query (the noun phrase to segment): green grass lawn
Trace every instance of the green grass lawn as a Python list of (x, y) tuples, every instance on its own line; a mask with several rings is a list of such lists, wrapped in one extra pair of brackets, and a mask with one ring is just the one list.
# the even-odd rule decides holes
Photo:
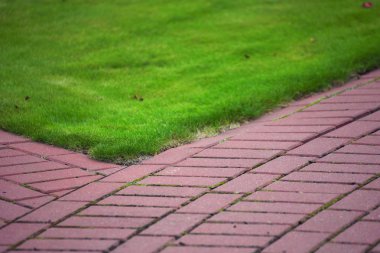
[(211, 133), (229, 124), (255, 118), (279, 104), (327, 87), (334, 82), (346, 80), (351, 74), (377, 67), (380, 62), (380, 1), (374, 1), (374, 7), (369, 9), (361, 8), (362, 0), (231, 0), (217, 1), (195, 0), (188, 1), (166, 0), (0, 0), (0, 128), (31, 137), (37, 140), (76, 150), (87, 150), (95, 159), (121, 161), (156, 153), (166, 148), (195, 138), (197, 134)]

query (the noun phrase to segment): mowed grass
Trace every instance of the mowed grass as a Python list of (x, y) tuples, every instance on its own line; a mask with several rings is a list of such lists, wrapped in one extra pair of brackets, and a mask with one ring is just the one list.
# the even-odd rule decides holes
[(361, 8), (362, 1), (350, 0), (286, 0), (223, 0), (217, 1), (195, 0), (188, 1), (136, 0), (0, 0), (0, 128), (28, 136), (36, 140), (76, 150), (88, 151), (91, 156), (99, 160), (124, 161), (146, 155), (152, 155), (166, 148), (194, 139), (197, 135), (215, 133), (222, 127), (256, 117), (280, 104), (345, 80), (352, 74), (375, 68), (380, 62), (380, 2), (375, 0), (373, 9)]

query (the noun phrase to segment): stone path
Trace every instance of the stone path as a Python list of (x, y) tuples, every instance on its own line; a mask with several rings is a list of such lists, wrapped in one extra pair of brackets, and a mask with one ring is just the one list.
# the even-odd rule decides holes
[(268, 253), (287, 252), (350, 252), (380, 252), (380, 80), (380, 71), (375, 71), (341, 87), (294, 103), (287, 107), (229, 132), (161, 153), (140, 165), (125, 167), (90, 160), (84, 155), (30, 141), (24, 138), (0, 131), (0, 252), (6, 252), (140, 252), (184, 253), (188, 252), (229, 253), (262, 252)]

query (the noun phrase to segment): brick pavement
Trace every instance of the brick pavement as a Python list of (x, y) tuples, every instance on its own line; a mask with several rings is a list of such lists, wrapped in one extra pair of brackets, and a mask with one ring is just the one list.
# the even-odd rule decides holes
[(165, 253), (178, 252), (239, 252), (288, 253), (307, 252), (380, 252), (380, 70), (365, 75), (343, 86), (299, 101), (231, 131), (166, 151), (140, 164), (127, 167), (90, 160), (84, 155), (39, 143), (0, 130), (0, 252), (29, 252), (161, 252)]

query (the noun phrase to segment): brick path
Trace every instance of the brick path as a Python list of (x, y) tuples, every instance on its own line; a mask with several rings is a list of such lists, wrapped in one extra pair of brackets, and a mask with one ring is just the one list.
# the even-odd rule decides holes
[(349, 252), (380, 252), (380, 80), (380, 71), (375, 71), (343, 86), (298, 102), (234, 130), (162, 153), (138, 165), (127, 167), (93, 161), (82, 155), (58, 148), (32, 142), (24, 138), (0, 131), (0, 251), (17, 252), (109, 252), (161, 252), (165, 253), (206, 252), (263, 252), (267, 253), (288, 252)]

